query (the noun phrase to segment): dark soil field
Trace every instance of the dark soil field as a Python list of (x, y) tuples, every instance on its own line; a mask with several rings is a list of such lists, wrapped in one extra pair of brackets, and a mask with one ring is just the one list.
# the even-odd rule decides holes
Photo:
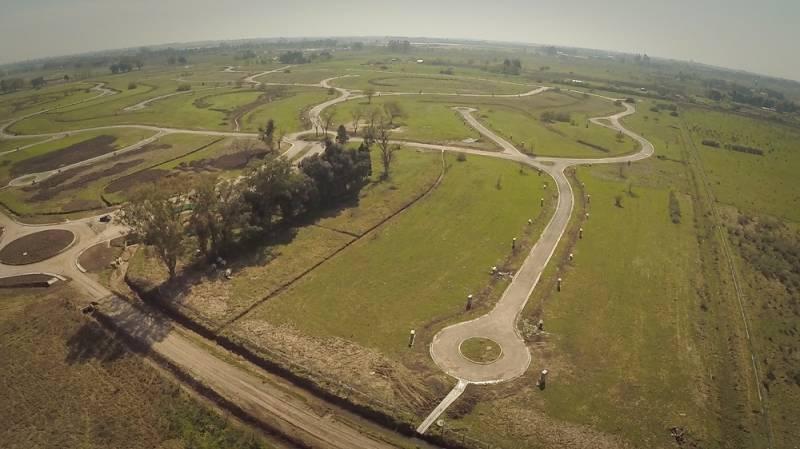
[(148, 169), (148, 170), (137, 172), (120, 178), (108, 184), (104, 190), (107, 193), (114, 193), (129, 190), (137, 186), (142, 184), (156, 181), (167, 175), (170, 171), (161, 169)]
[(77, 143), (65, 148), (19, 161), (12, 166), (10, 171), (13, 177), (17, 177), (26, 174), (43, 172), (56, 169), (60, 167), (72, 164), (111, 152), (115, 149), (113, 143), (118, 139), (114, 136), (108, 135), (102, 135)]
[(13, 277), (0, 278), (0, 288), (10, 288), (33, 287), (44, 287), (53, 277), (49, 275), (39, 274), (27, 274), (29, 275), (11, 276)]
[(79, 258), (79, 264), (89, 272), (95, 273), (99, 272), (108, 267), (113, 260), (122, 252), (122, 248), (115, 246), (110, 246), (104, 242), (91, 247), (82, 253)]
[(119, 174), (143, 162), (143, 159), (136, 159), (117, 163), (107, 169), (86, 174), (70, 182), (64, 183), (66, 180), (74, 177), (75, 173), (61, 173), (45, 180), (37, 185), (26, 187), (26, 191), (36, 190), (37, 192), (29, 198), (33, 201), (45, 201), (53, 198), (63, 192), (82, 188), (92, 182)]
[(73, 241), (74, 235), (71, 231), (55, 229), (42, 231), (27, 235), (17, 239), (9, 243), (0, 250), (0, 262), (9, 265), (24, 265), (39, 262), (45, 260), (58, 254), (70, 245)]

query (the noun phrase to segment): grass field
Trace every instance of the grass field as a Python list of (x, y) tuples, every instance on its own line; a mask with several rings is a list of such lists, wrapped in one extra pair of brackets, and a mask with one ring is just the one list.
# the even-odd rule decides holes
[[(353, 120), (351, 112), (356, 109), (360, 109), (364, 111), (360, 120), (360, 126), (365, 126), (370, 110), (381, 111), (387, 102), (397, 103), (402, 111), (402, 115), (393, 120), (396, 128), (393, 134), (394, 139), (444, 144), (451, 143), (466, 146), (476, 146), (483, 149), (496, 149), (496, 145), (484, 138), (475, 130), (464, 122), (458, 112), (454, 111), (446, 98), (438, 97), (402, 97), (383, 96), (373, 98), (370, 105), (366, 99), (356, 99), (333, 107), (335, 125), (344, 124), (351, 133)], [(480, 139), (475, 145), (467, 145), (461, 141), (465, 139)]]
[(303, 129), (299, 117), (301, 110), (323, 101), (327, 97), (324, 89), (269, 86), (262, 91), (249, 88), (215, 87), (195, 86), (194, 90), (186, 94), (176, 95), (151, 102), (143, 109), (124, 111), (125, 107), (132, 106), (144, 100), (175, 92), (175, 88), (159, 87), (150, 88), (142, 83), (136, 90), (150, 89), (139, 95), (132, 95), (128, 91), (84, 105), (66, 110), (59, 110), (26, 119), (13, 125), (10, 131), (22, 134), (30, 134), (70, 130), (107, 125), (136, 124), (181, 128), (216, 130), (234, 130), (234, 119), (249, 113), (255, 115), (255, 121), (250, 114), (241, 125), (243, 130), (256, 131), (262, 124), (260, 119), (270, 115), (282, 122), (288, 133)]
[[(536, 200), (542, 193), (541, 179), (531, 171), (503, 161), (473, 157), (464, 162), (456, 162), (454, 157), (448, 156), (449, 168), (442, 183), (432, 194), (391, 222), (353, 245), (291, 287), (257, 308), (239, 322), (264, 320), (276, 323), (288, 323), (304, 332), (317, 337), (340, 337), (391, 355), (403, 354), (409, 329), (421, 328), (435, 318), (463, 309), (465, 294), (480, 290), (488, 280), (487, 269), (504, 259), (510, 249), (511, 238), (521, 233), (528, 218), (534, 216), (539, 207)], [(469, 251), (464, 251), (464, 245), (469, 245)]]
[[(737, 115), (699, 109), (689, 109), (683, 114), (684, 121), (691, 131), (693, 141), (698, 150), (718, 201), (732, 205), (743, 211), (774, 216), (800, 223), (800, 186), (797, 182), (797, 175), (800, 171), (800, 154), (799, 150), (800, 131), (780, 125)], [(702, 141), (707, 139), (718, 141), (721, 145), (738, 144), (765, 150), (765, 155), (750, 154), (702, 145)]]
[(50, 288), (0, 290), (0, 359), (0, 375), (5, 381), (0, 418), (4, 424), (0, 432), (3, 447), (11, 449), (80, 447), (85, 448), (162, 448), (249, 449), (270, 447), (256, 435), (243, 431), (196, 401), (110, 337), (95, 323), (83, 317), (68, 299), (76, 293), (60, 283)]
[(514, 94), (527, 92), (535, 87), (490, 80), (437, 74), (426, 75), (355, 70), (347, 73), (358, 76), (337, 79), (331, 83), (342, 88), (363, 90), (369, 88), (381, 92), (417, 92), (421, 91), (425, 93), (474, 93), (497, 94)]
[(301, 131), (310, 127), (306, 114), (308, 109), (331, 98), (326, 89), (317, 88), (299, 88), (269, 87), (273, 89), (282, 92), (282, 96), (275, 100), (257, 107), (243, 116), (240, 122), (242, 131), (257, 132), (264, 127), (269, 119), (273, 119), (277, 127), (282, 131), (289, 133)]
[(44, 138), (27, 138), (23, 139), (0, 139), (0, 153), (15, 150), (20, 147), (28, 145), (45, 140)]
[(31, 91), (22, 91), (0, 96), (0, 122), (16, 117), (23, 116), (43, 110), (67, 105), (86, 100), (98, 95), (97, 92), (87, 90), (93, 86), (88, 83), (73, 83), (62, 85), (57, 85)]
[[(286, 231), (250, 253), (241, 253), (239, 259), (230, 261), (235, 273), (230, 281), (216, 277), (202, 278), (192, 285), (180, 301), (171, 304), (214, 330), (232, 319), (285, 284), (328, 257), (367, 230), (417, 197), (433, 183), (441, 170), (439, 155), (434, 153), (403, 150), (398, 155), (393, 177), (387, 182), (378, 182), (379, 164), (377, 155), (373, 156), (375, 179), (362, 190), (357, 202), (329, 212), (310, 225)], [(132, 260), (129, 276), (145, 287), (153, 287), (167, 278), (164, 269), (151, 257), (141, 251)]]

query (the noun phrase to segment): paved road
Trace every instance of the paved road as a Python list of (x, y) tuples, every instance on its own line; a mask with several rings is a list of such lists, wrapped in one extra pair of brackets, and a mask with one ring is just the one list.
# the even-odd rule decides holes
[[(623, 127), (619, 119), (636, 111), (632, 105), (624, 103), (625, 111), (600, 119), (591, 119), (596, 124), (621, 131), (641, 144), (641, 150), (634, 154), (603, 159), (528, 157), (517, 150), (513, 145), (490, 130), (472, 116), (473, 108), (456, 108), (468, 123), (500, 146), (503, 152), (490, 152), (453, 146), (400, 141), (393, 142), (424, 149), (461, 152), (516, 161), (538, 168), (554, 178), (558, 194), (558, 202), (553, 216), (510, 284), (492, 311), (481, 317), (447, 327), (435, 336), (430, 347), (431, 356), (437, 365), (459, 381), (456, 386), (417, 429), (421, 434), (459, 396), (470, 383), (482, 384), (506, 381), (522, 375), (530, 364), (531, 356), (517, 329), (517, 319), (566, 229), (574, 204), (572, 189), (563, 171), (568, 167), (580, 164), (616, 163), (643, 159), (653, 154), (653, 146), (647, 140)], [(160, 353), (200, 378), (216, 391), (238, 404), (244, 403), (264, 413), (278, 414), (267, 399), (253, 400), (259, 389), (244, 372), (230, 371), (231, 367), (186, 339), (168, 332), (161, 341), (147, 341)], [(128, 310), (104, 288), (76, 269), (75, 261), (80, 251), (112, 235), (120, 235), (125, 230), (112, 226), (105, 230), (97, 231), (89, 219), (49, 227), (70, 229), (79, 237), (73, 247), (53, 259), (26, 267), (1, 267), (3, 274), (20, 274), (25, 270), (61, 273), (70, 276), (94, 298), (111, 298), (111, 310), (119, 310), (119, 317), (143, 311)], [(294, 424), (326, 441), (341, 445), (332, 447), (385, 447), (348, 428), (337, 429), (338, 437), (327, 433), (334, 432), (322, 423), (293, 414)], [(475, 364), (464, 358), (459, 349), (461, 342), (470, 337), (491, 338), (503, 348), (503, 354), (496, 362), (489, 364)], [(321, 114), (324, 109), (339, 103), (363, 97), (348, 90), (330, 85), (331, 78), (318, 83), (320, 87), (335, 89), (340, 95), (310, 109), (309, 118), (315, 128), (321, 129)], [(153, 130), (161, 134), (182, 133), (222, 136), (257, 136), (252, 134), (166, 128), (141, 125), (111, 125), (72, 132), (119, 128), (136, 128)], [(287, 136), (285, 140), (291, 144), (286, 155), (295, 155), (308, 145), (315, 145), (308, 154), (321, 151), (319, 143), (304, 142), (301, 138), (313, 131), (307, 130)], [(5, 241), (22, 235), (33, 227), (19, 224), (0, 214), (0, 224), (6, 227)], [(404, 93), (394, 92), (385, 95), (455, 95), (469, 97), (493, 96), (480, 94)], [(519, 95), (495, 95), (510, 97), (533, 95), (543, 92), (548, 88), (538, 88)], [(158, 320), (145, 314), (134, 320), (117, 319), (118, 324), (140, 320)], [(254, 78), (270, 72), (249, 76), (247, 82), (258, 83)], [(38, 137), (62, 136), (68, 133), (48, 133)], [(4, 131), (13, 121), (0, 127), (0, 135), (7, 136)], [(137, 334), (148, 340), (149, 334), (138, 330)]]

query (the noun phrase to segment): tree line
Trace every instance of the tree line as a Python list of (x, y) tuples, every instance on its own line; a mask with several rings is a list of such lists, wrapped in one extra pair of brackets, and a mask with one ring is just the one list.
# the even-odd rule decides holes
[[(131, 200), (123, 209), (122, 221), (130, 227), (132, 236), (153, 247), (172, 278), (176, 275), (177, 262), (191, 241), (197, 251), (208, 261), (230, 254), (238, 245), (271, 236), (281, 224), (290, 224), (328, 208), (357, 195), (371, 176), (372, 166), (369, 143), (363, 141), (357, 149), (347, 149), (341, 141), (333, 141), (326, 137), (323, 152), (302, 160), (296, 170), (286, 158), (270, 153), (260, 165), (238, 179), (222, 180), (212, 176), (202, 178), (187, 191), (175, 186), (149, 185), (135, 192)], [(263, 130), (266, 135), (268, 126)]]

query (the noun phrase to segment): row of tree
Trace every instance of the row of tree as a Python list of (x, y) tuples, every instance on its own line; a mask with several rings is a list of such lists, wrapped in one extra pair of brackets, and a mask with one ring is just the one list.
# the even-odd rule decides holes
[(172, 277), (176, 274), (177, 263), (187, 244), (187, 236), (194, 235), (197, 249), (209, 260), (229, 254), (236, 246), (246, 241), (269, 236), (280, 223), (289, 223), (333, 206), (338, 202), (356, 195), (369, 179), (372, 165), (368, 143), (363, 142), (358, 149), (346, 149), (343, 144), (326, 139), (324, 152), (304, 159), (296, 169), (283, 157), (272, 155), (241, 179), (221, 181), (213, 177), (203, 178), (188, 192), (162, 186), (149, 186), (135, 193), (132, 199), (123, 209), (123, 220), (131, 229), (132, 233), (144, 243), (152, 246)]

